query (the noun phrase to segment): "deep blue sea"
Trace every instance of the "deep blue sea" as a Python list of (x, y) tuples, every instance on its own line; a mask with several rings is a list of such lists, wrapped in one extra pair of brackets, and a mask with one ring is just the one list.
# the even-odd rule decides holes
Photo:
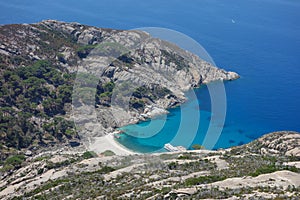
[[(149, 1), (133, 0), (89, 0), (83, 1), (63, 0), (46, 0), (42, 1), (36, 0), (27, 1), (15, 0), (6, 1), (0, 0), (0, 24), (37, 22), (46, 19), (54, 19), (66, 21), (74, 21), (95, 26), (122, 29), (133, 29), (143, 27), (160, 27), (172, 29), (186, 34), (202, 45), (214, 60), (218, 67), (237, 72), (242, 76), (239, 80), (225, 83), (227, 99), (227, 112), (225, 125), (220, 138), (214, 148), (223, 148), (246, 143), (266, 133), (281, 130), (289, 130), (300, 131), (300, 2), (296, 0), (245, 0), (241, 1), (231, 0), (153, 0)], [(166, 143), (171, 141), (178, 129), (182, 110), (193, 112), (199, 104), (201, 111), (200, 127), (193, 142), (201, 144), (211, 116), (210, 107), (210, 96), (205, 86), (195, 90), (197, 95), (196, 99), (191, 98), (182, 108), (171, 109), (163, 129), (153, 137), (145, 139), (132, 137), (125, 134), (121, 137), (120, 142), (127, 147), (136, 151), (147, 152), (158, 150)], [(150, 122), (146, 122), (124, 128), (128, 131), (135, 131), (144, 130)], [(184, 130), (188, 133), (188, 125)], [(159, 119), (152, 123), (159, 123)], [(175, 145), (182, 145), (177, 141)], [(194, 123), (192, 118), (189, 123)]]

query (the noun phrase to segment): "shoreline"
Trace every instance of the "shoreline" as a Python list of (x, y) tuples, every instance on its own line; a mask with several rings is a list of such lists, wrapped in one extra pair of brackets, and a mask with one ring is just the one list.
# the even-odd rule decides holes
[[(91, 143), (89, 149), (99, 154), (107, 150), (111, 150), (112, 151), (117, 155), (125, 155), (144, 154), (132, 150), (124, 146), (120, 143), (118, 142), (114, 136), (116, 134), (116, 130), (119, 130), (117, 129), (116, 129), (112, 132), (111, 132), (104, 136), (98, 137), (94, 137), (95, 141)], [(148, 113), (139, 115), (142, 117), (146, 117), (144, 119), (138, 118), (137, 118), (130, 123), (127, 124), (123, 126), (125, 126), (137, 124), (152, 120), (161, 117), (159, 116), (167, 115), (170, 111), (170, 109), (175, 109), (189, 101), (189, 98), (187, 98), (186, 94), (190, 91), (201, 88), (202, 87), (209, 84), (221, 80), (216, 80), (211, 82), (202, 84), (197, 87), (195, 87), (191, 88), (186, 91), (185, 92), (185, 100), (179, 104), (173, 107), (161, 108), (154, 106), (149, 106), (147, 107), (151, 109)], [(240, 78), (239, 74), (235, 79), (227, 80), (222, 80), (225, 81), (231, 81)], [(194, 151), (196, 150), (188, 150), (188, 149), (184, 152)], [(164, 153), (172, 153), (168, 151)], [(217, 151), (215, 150), (207, 150), (210, 151)]]
[(108, 150), (112, 151), (117, 155), (127, 155), (140, 154), (140, 153), (133, 151), (120, 144), (120, 143), (115, 140), (114, 136), (115, 132), (113, 132), (101, 137), (97, 137), (93, 138), (96, 140), (90, 145), (90, 150), (94, 151), (99, 154), (103, 152)]

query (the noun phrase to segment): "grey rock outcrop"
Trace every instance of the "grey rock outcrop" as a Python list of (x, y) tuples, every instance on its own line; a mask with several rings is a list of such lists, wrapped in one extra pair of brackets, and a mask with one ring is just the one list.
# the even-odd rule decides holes
[(246, 152), (254, 153), (263, 155), (276, 156), (291, 156), (300, 158), (300, 135), (298, 132), (292, 131), (277, 131), (279, 132), (275, 132), (268, 134), (267, 134), (258, 139), (253, 141), (248, 144), (242, 145), (243, 146), (232, 147), (231, 150), (235, 152), (245, 153)]

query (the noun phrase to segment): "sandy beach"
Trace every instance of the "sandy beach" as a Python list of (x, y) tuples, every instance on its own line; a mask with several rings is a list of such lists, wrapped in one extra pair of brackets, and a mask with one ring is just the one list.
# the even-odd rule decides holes
[(94, 151), (97, 153), (101, 153), (107, 150), (111, 150), (112, 151), (117, 155), (126, 155), (137, 154), (139, 153), (130, 150), (120, 144), (116, 141), (115, 142), (114, 133), (109, 133), (109, 134), (102, 137), (98, 137), (94, 138), (95, 140), (95, 142), (90, 145), (90, 150)]

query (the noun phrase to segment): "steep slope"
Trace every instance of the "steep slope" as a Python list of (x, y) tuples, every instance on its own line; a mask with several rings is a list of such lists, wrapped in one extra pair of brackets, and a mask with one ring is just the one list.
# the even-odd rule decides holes
[[(129, 31), (98, 28), (75, 23), (68, 23), (52, 20), (48, 20), (34, 24), (24, 24), (4, 25), (0, 27), (0, 83), (1, 87), (0, 94), (0, 138), (1, 160), (11, 154), (15, 154), (22, 149), (29, 149), (35, 153), (41, 146), (47, 147), (59, 144), (70, 145), (78, 145), (84, 141), (90, 141), (93, 137), (103, 135), (117, 127), (130, 123), (134, 123), (160, 113), (166, 112), (166, 109), (177, 105), (185, 101), (184, 91), (217, 80), (232, 80), (239, 77), (235, 72), (228, 72), (217, 68), (175, 45), (152, 37), (147, 33), (139, 31)], [(71, 117), (72, 107), (74, 112)]]

